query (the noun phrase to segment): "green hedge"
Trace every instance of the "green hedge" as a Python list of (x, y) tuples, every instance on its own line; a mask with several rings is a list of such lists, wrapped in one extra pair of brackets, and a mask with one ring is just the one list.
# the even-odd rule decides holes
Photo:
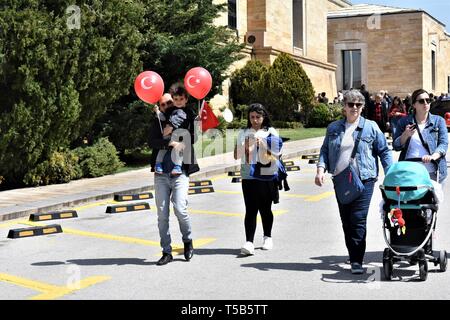
[(66, 152), (53, 152), (49, 159), (41, 163), (34, 169), (27, 173), (24, 180), (27, 185), (37, 186), (42, 185), (47, 185), (57, 183), (65, 183), (71, 180), (81, 178), (82, 174), (81, 169), (78, 164), (78, 157), (71, 151)]
[(80, 147), (74, 150), (75, 153), (79, 160), (79, 165), (83, 174), (83, 177), (96, 177), (114, 173), (124, 165), (120, 160), (115, 146), (105, 138), (100, 138), (94, 145), (85, 147)]

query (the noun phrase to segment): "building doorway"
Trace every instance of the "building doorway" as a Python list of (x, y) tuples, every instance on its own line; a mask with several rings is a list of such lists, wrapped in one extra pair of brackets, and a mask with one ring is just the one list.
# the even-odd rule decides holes
[(343, 89), (348, 90), (354, 88), (356, 89), (361, 87), (362, 82), (362, 74), (361, 69), (362, 71), (361, 60), (361, 50), (342, 50), (343, 66)]

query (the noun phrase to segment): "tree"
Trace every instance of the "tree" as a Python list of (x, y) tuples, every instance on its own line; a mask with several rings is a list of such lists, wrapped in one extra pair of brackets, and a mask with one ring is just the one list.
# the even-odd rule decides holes
[(308, 110), (312, 104), (314, 99), (314, 89), (310, 80), (300, 64), (295, 61), (291, 56), (285, 53), (281, 53), (275, 60), (273, 64), (265, 75), (261, 79), (260, 91), (259, 95), (262, 102), (268, 108), (274, 119), (279, 120), (288, 121), (294, 119), (294, 112), (298, 110), (300, 104), (303, 110)]
[(216, 26), (213, 21), (226, 10), (226, 4), (217, 4), (212, 0), (143, 0), (146, 5), (147, 11), (145, 16), (147, 23), (143, 33), (145, 37), (143, 48), (145, 52), (144, 59), (144, 69), (156, 71), (163, 77), (166, 86), (183, 79), (189, 69), (200, 66), (209, 71), (213, 79), (213, 87), (209, 96), (216, 95), (223, 81), (228, 77), (227, 70), (232, 63), (242, 58), (240, 52), (245, 45), (240, 43), (233, 31), (225, 26)]
[(264, 64), (258, 60), (251, 60), (242, 68), (237, 70), (233, 73), (231, 77), (230, 96), (232, 97), (233, 105), (248, 105), (254, 102), (258, 101), (259, 97), (258, 95), (260, 91), (258, 88), (261, 84), (261, 80), (267, 72), (268, 68)]
[(258, 61), (249, 61), (244, 68), (234, 72), (231, 78), (231, 86), (230, 93), (234, 105), (241, 104), (249, 104), (255, 102), (259, 102), (266, 106), (274, 120), (290, 121), (294, 120), (294, 114), (298, 109), (300, 104), (303, 110), (310, 110), (314, 97), (314, 90), (310, 80), (300, 64), (288, 55), (282, 52), (275, 60), (272, 66), (267, 67)]
[[(199, 65), (209, 71), (213, 79), (213, 87), (208, 96), (211, 97), (218, 92), (223, 81), (228, 77), (227, 71), (232, 63), (243, 57), (240, 53), (245, 44), (240, 44), (233, 31), (224, 26), (216, 26), (213, 21), (225, 10), (226, 4), (216, 4), (211, 0), (142, 0), (146, 9), (144, 25), (140, 31), (144, 36), (144, 41), (141, 47), (144, 70), (151, 70), (157, 72), (164, 80), (166, 92), (170, 85), (178, 81), (183, 81), (185, 75), (188, 70)], [(104, 128), (104, 130), (96, 130), (95, 135), (108, 136), (122, 154), (127, 149), (132, 150), (143, 146), (143, 142), (147, 140), (146, 130), (142, 129), (144, 125), (149, 125), (147, 112), (135, 106), (143, 105), (137, 102), (137, 96), (133, 93), (126, 97), (122, 97), (118, 103), (111, 104), (108, 108), (107, 114), (98, 121), (96, 128)], [(134, 126), (133, 141), (120, 134), (129, 125)], [(131, 112), (124, 110), (130, 107), (132, 108)], [(127, 118), (120, 120), (118, 116)]]
[(122, 96), (127, 94), (136, 74), (142, 69), (139, 47), (144, 39), (139, 31), (144, 27), (144, 6), (141, 2), (116, 0), (105, 1), (97, 0), (87, 0), (77, 1), (80, 12), (80, 28), (71, 28), (69, 21), (76, 12), (65, 12), (74, 2), (67, 0), (58, 1), (54, 0), (29, 1), (19, 0), (0, 0), (0, 172), (7, 184), (22, 184), (24, 175), (40, 163), (44, 163), (56, 151), (67, 149), (72, 142), (88, 131), (96, 119), (105, 112), (107, 106)]

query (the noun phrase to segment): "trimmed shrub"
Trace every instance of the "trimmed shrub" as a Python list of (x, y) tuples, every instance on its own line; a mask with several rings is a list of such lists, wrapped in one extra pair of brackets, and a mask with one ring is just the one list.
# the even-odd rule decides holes
[(106, 138), (100, 138), (93, 146), (81, 147), (75, 149), (74, 152), (79, 158), (79, 165), (82, 171), (84, 177), (96, 177), (114, 173), (124, 165), (120, 160), (115, 146)]
[(330, 122), (345, 118), (344, 117), (343, 110), (343, 106), (340, 104), (334, 104), (329, 106), (330, 112)]
[[(267, 67), (258, 61), (249, 61), (245, 67), (234, 72), (231, 77), (230, 95), (234, 105), (258, 102), (262, 103), (267, 109), (271, 115), (272, 120), (291, 121), (297, 120), (300, 118), (298, 113), (299, 105), (305, 114), (304, 119), (311, 108), (314, 98), (314, 90), (310, 80), (300, 64), (295, 61), (289, 54), (281, 53), (275, 60), (272, 66)], [(243, 114), (237, 112), (237, 117)]]
[(267, 108), (273, 120), (293, 121), (295, 118), (295, 113), (300, 106), (306, 110), (313, 103), (314, 97), (314, 90), (311, 82), (300, 64), (293, 59), (290, 55), (282, 52), (275, 60), (273, 64), (269, 69), (266, 75), (263, 76), (261, 80), (262, 84), (259, 88), (259, 96), (260, 100)]
[(251, 60), (242, 68), (235, 71), (231, 76), (230, 95), (233, 105), (238, 106), (236, 109), (236, 116), (241, 118), (246, 116), (241, 108), (238, 107), (241, 105), (248, 105), (259, 100), (259, 93), (260, 91), (258, 87), (260, 86), (262, 77), (267, 73), (268, 69), (263, 63), (258, 60)]
[(331, 117), (331, 113), (329, 107), (325, 104), (320, 103), (320, 104), (315, 105), (312, 109), (310, 114), (308, 118), (307, 126), (310, 127), (326, 127), (330, 122)]
[(71, 151), (66, 152), (53, 152), (49, 159), (37, 165), (36, 168), (27, 173), (24, 179), (26, 184), (34, 186), (54, 184), (55, 183), (66, 183), (73, 179), (81, 178), (82, 174), (81, 169), (78, 164), (78, 157)]
[(273, 127), (277, 128), (288, 129), (297, 129), (302, 127), (302, 124), (299, 122), (289, 122), (276, 120), (272, 122)]

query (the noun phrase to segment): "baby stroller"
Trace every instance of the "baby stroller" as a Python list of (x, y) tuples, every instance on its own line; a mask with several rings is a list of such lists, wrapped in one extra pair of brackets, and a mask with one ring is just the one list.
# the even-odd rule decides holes
[(435, 266), (439, 265), (441, 273), (447, 270), (447, 251), (433, 252), (432, 245), (432, 236), (435, 229), (438, 207), (438, 201), (433, 184), (425, 167), (421, 163), (406, 161), (402, 161), (392, 165), (386, 175), (383, 183), (380, 187), (384, 201), (383, 208), (383, 233), (387, 246), (383, 254), (383, 262), (384, 274), (387, 280), (393, 280), (393, 263), (401, 261), (408, 261), (412, 266), (418, 263), (420, 280), (426, 281), (428, 272), (428, 261), (432, 262)]

